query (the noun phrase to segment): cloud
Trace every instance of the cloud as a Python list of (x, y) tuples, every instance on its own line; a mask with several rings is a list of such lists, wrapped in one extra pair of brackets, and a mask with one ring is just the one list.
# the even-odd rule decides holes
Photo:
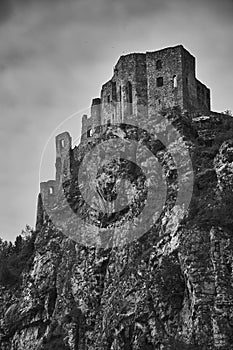
[(3, 22), (8, 19), (12, 12), (12, 6), (11, 1), (7, 0), (2, 0), (0, 3), (0, 23)]
[[(227, 19), (232, 18), (233, 5), (232, 0), (222, 0), (220, 3), (219, 0), (211, 0), (211, 6), (209, 0), (196, 0), (195, 2), (191, 0), (139, 0), (1, 0), (0, 5), (0, 20), (5, 21), (19, 12), (24, 12), (28, 10), (42, 8), (46, 11), (50, 11), (50, 9), (54, 9), (57, 16), (57, 9), (64, 12), (70, 11), (70, 17), (74, 16), (79, 20), (83, 22), (103, 18), (104, 16), (104, 21), (116, 19), (116, 15), (120, 16), (123, 18), (129, 18), (142, 17), (146, 15), (152, 16), (156, 13), (158, 15), (167, 11), (173, 7), (177, 7), (181, 11), (188, 7), (189, 9), (198, 8), (202, 9), (206, 7), (209, 11), (211, 13), (215, 12), (218, 16), (223, 16)], [(77, 9), (79, 11), (72, 11)]]

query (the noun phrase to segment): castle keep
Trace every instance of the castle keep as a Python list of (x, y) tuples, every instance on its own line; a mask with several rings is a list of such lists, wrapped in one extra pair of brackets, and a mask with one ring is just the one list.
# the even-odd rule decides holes
[(126, 116), (131, 115), (137, 117), (143, 108), (144, 117), (162, 109), (171, 107), (178, 106), (184, 111), (193, 112), (201, 112), (208, 113), (210, 110), (210, 90), (196, 78), (195, 69), (195, 58), (181, 45), (164, 49), (153, 52), (129, 54), (121, 57), (114, 68), (113, 78), (102, 86), (101, 97), (93, 99), (90, 118), (84, 115), (82, 121), (82, 134), (83, 138), (91, 136), (92, 130), (98, 125), (117, 123), (123, 123)]
[[(195, 58), (181, 45), (173, 47), (165, 48), (154, 52), (136, 53), (121, 56), (114, 68), (114, 73), (112, 78), (102, 86), (101, 92), (101, 96), (92, 100), (91, 112), (91, 116), (83, 115), (82, 122), (81, 142), (88, 140), (97, 126), (101, 125), (108, 125), (116, 123), (124, 123), (126, 117), (130, 116), (136, 119), (142, 114), (144, 118), (153, 116), (162, 109), (171, 108), (177, 106), (184, 112), (210, 114), (210, 90), (196, 78), (195, 67)], [(47, 204), (52, 203), (61, 184), (63, 177), (69, 176), (70, 167), (68, 154), (72, 144), (70, 134), (66, 132), (56, 136), (56, 179), (41, 183), (41, 192), (43, 199)]]

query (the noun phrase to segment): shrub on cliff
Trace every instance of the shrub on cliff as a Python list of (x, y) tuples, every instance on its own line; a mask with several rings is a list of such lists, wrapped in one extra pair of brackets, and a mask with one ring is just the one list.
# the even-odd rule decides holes
[(28, 226), (26, 226), (26, 230), (22, 232), (23, 234), (16, 237), (14, 244), (10, 242), (4, 241), (0, 239), (0, 284), (7, 286), (8, 285), (15, 285), (20, 282), (21, 275), (23, 270), (29, 267), (34, 252), (35, 232)]
[(0, 265), (0, 284), (5, 285), (11, 285), (17, 283), (18, 279), (17, 275), (16, 275), (9, 269), (8, 265), (3, 262), (5, 261), (2, 261)]

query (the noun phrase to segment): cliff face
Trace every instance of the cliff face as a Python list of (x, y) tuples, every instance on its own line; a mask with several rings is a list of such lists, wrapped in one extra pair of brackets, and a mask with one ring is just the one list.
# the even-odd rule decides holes
[[(188, 211), (181, 223), (177, 224), (179, 210), (175, 213), (170, 211), (173, 195), (178, 190), (172, 181), (168, 186), (171, 193), (159, 222), (142, 236), (126, 245), (101, 248), (84, 246), (63, 235), (48, 217), (44, 215), (42, 206), (38, 217), (36, 241), (31, 266), (23, 272), (22, 281), (17, 291), (12, 287), (2, 286), (0, 291), (1, 305), (1, 350), (44, 350), (48, 349), (87, 350), (118, 350), (219, 349), (226, 350), (233, 349), (233, 283), (232, 266), (233, 250), (232, 225), (233, 145), (232, 141), (233, 129), (231, 117), (217, 115), (195, 117), (191, 123), (177, 113), (173, 114), (173, 122), (186, 141), (192, 157), (195, 179), (192, 200)], [(67, 187), (70, 201), (77, 197), (74, 184)], [(160, 149), (161, 160), (167, 158), (166, 150)], [(73, 168), (79, 164), (74, 162)]]

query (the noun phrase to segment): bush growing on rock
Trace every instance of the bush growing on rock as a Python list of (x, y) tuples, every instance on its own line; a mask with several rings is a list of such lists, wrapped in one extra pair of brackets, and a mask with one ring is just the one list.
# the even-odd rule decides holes
[(17, 285), (20, 280), (22, 271), (28, 268), (30, 264), (34, 251), (34, 245), (36, 233), (27, 225), (22, 237), (22, 235), (17, 236), (13, 245), (11, 242), (4, 241), (0, 238), (0, 284), (6, 286), (11, 285)]

